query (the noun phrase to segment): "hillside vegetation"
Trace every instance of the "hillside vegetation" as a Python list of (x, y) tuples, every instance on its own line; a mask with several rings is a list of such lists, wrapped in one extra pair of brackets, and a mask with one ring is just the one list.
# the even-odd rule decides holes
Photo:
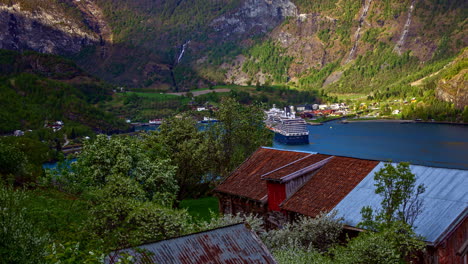
[(53, 122), (60, 120), (64, 121), (67, 125), (80, 127), (84, 126), (99, 132), (115, 132), (126, 128), (124, 122), (107, 113), (100, 110), (92, 105), (98, 102), (110, 99), (112, 91), (109, 86), (84, 73), (71, 62), (56, 56), (46, 55), (29, 52), (22, 54), (10, 51), (0, 50), (0, 101), (2, 106), (0, 110), (1, 133), (7, 133), (19, 129), (38, 129), (44, 127), (46, 121)]

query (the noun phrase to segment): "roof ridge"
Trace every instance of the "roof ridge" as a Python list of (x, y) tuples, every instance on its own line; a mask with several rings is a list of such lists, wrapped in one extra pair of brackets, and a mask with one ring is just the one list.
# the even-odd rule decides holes
[(335, 157), (336, 156), (331, 156), (326, 158), (298, 170), (280, 178), (280, 180), (285, 181), (289, 181), (293, 179), (306, 173), (310, 172), (310, 170), (318, 169), (322, 167), (328, 163), (331, 159)]
[(160, 240), (150, 240), (136, 246), (130, 247), (118, 248), (112, 251), (119, 251), (127, 249), (131, 249), (139, 247), (146, 245), (163, 242), (176, 239), (187, 237), (194, 235), (198, 235), (204, 233), (215, 231), (221, 229), (232, 227), (239, 225), (243, 225), (247, 230), (252, 231), (252, 230), (247, 227), (245, 221), (241, 221), (243, 222), (240, 222), (224, 226), (214, 228), (193, 233), (177, 236), (164, 239)]
[(317, 155), (315, 154), (310, 154), (308, 155), (303, 157), (289, 163), (273, 170), (262, 175), (261, 174), (261, 178), (265, 178), (263, 177), (266, 176), (272, 173), (287, 167), (294, 164), (307, 158), (312, 156), (313, 155)]

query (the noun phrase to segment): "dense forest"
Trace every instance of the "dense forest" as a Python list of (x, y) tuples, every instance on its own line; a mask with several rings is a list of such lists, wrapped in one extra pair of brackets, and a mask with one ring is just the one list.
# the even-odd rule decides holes
[(66, 121), (68, 133), (73, 128), (77, 131), (86, 131), (91, 134), (95, 131), (111, 133), (116, 131), (128, 129), (125, 123), (109, 113), (100, 110), (93, 105), (99, 102), (111, 99), (112, 91), (110, 86), (83, 72), (72, 62), (56, 56), (39, 54), (32, 52), (22, 54), (12, 51), (0, 50), (0, 98), (2, 106), (0, 116), (2, 125), (0, 129), (0, 133), (10, 133), (15, 130), (35, 130), (43, 128), (47, 121), (52, 122), (59, 120)]

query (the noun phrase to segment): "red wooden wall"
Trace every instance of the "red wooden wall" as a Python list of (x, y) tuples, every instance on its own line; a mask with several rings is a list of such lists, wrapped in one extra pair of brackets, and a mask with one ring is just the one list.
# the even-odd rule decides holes
[(463, 256), (460, 256), (456, 254), (461, 247), (468, 239), (468, 217), (466, 217), (456, 229), (437, 247), (436, 252), (440, 264), (464, 264), (463, 260)]
[(285, 184), (274, 183), (269, 181), (267, 182), (268, 198), (268, 209), (271, 210), (275, 211), (279, 211), (281, 210), (279, 206), (286, 198), (286, 193)]

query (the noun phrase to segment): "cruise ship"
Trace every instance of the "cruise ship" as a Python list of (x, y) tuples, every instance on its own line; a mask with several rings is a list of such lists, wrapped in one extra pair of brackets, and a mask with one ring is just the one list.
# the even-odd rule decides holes
[(269, 129), (275, 132), (274, 140), (278, 142), (284, 144), (296, 144), (294, 145), (303, 144), (309, 144), (309, 133), (306, 122), (301, 118), (295, 116), (294, 106), (286, 107), (282, 110), (275, 107), (274, 104), (273, 108), (266, 112), (267, 116), (266, 124)]

